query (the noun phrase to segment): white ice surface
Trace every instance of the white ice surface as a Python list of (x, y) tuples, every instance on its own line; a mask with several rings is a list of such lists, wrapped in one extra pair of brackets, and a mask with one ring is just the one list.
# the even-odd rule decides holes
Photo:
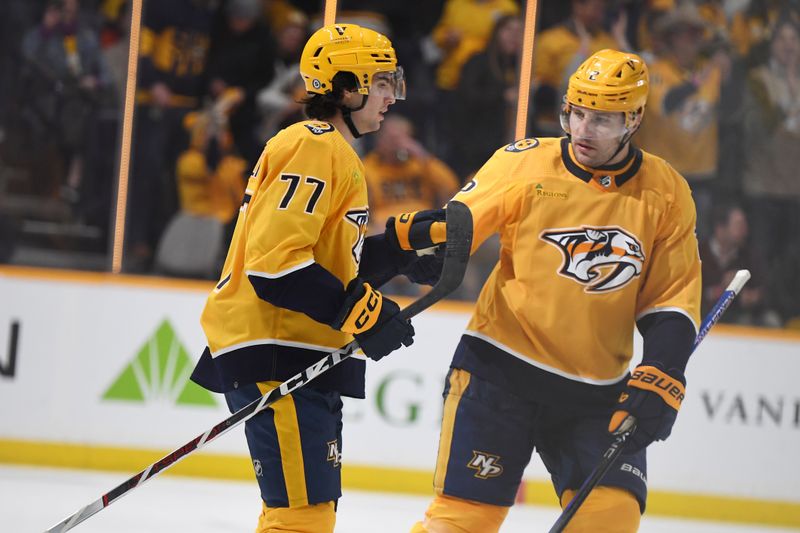
[[(168, 476), (153, 479), (74, 528), (75, 533), (252, 533), (260, 508), (259, 497), (255, 483), (214, 481)], [(107, 492), (130, 476), (122, 474), (9, 466), (0, 466), (0, 533), (41, 532)], [(336, 533), (404, 533), (422, 516), (428, 501), (427, 497), (356, 491), (346, 491), (339, 503)], [(782, 533), (796, 530), (669, 519), (645, 515), (640, 533), (754, 533), (759, 532)], [(546, 532), (558, 515), (557, 508), (520, 505), (512, 508), (501, 531), (505, 533), (523, 533)]]

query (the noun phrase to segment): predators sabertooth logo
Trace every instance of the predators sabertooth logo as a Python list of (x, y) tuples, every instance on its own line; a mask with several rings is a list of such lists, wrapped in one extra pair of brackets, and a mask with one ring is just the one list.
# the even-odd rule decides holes
[(345, 215), (345, 219), (353, 225), (357, 231), (357, 237), (351, 251), (352, 258), (357, 269), (359, 267), (367, 230), (369, 218), (369, 211), (365, 208), (360, 208), (358, 209), (350, 209)]
[(622, 287), (641, 274), (645, 258), (642, 246), (637, 238), (619, 227), (590, 227), (584, 226), (580, 228), (552, 230), (540, 233), (540, 239), (556, 247), (562, 252), (564, 259), (559, 274), (572, 279), (581, 284), (586, 285), (585, 293), (599, 293), (612, 291)]

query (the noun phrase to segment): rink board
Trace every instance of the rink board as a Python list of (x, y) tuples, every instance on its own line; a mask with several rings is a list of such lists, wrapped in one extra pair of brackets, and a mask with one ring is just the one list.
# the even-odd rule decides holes
[[(198, 319), (211, 283), (0, 267), (0, 462), (50, 465), (135, 472), (229, 416), (222, 399), (188, 383), (188, 373), (206, 343)], [(717, 326), (696, 352), (688, 369), (687, 396), (671, 439), (649, 448), (649, 513), (800, 526), (800, 386), (800, 334)], [(367, 401), (346, 401), (343, 451), (345, 484), (351, 487), (429, 493), (438, 441), (442, 383), (454, 348), (469, 317), (470, 305), (445, 301), (415, 320), (415, 345), (377, 363), (368, 362)], [(238, 427), (174, 469), (177, 474), (214, 477), (252, 477), (243, 432)], [(542, 464), (534, 456), (520, 492), (520, 501), (557, 504)], [(16, 358), (11, 362), (11, 324), (17, 324)]]

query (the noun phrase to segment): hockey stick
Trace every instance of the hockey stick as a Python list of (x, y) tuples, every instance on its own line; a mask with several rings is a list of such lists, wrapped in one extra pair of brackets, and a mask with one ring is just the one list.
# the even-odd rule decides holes
[[(626, 440), (636, 430), (636, 421), (634, 417), (629, 415), (622, 423), (623, 430), (605, 452), (601, 460), (577, 492), (549, 531), (549, 533), (561, 533), (590, 493), (614, 463), (623, 450)], [(702, 322), (692, 348), (692, 353), (706, 336), (713, 325), (717, 323), (722, 315), (742, 288), (750, 278), (750, 272), (746, 270), (739, 270), (711, 310)]]
[[(349, 358), (358, 347), (357, 341), (353, 341), (338, 350), (327, 355), (312, 366), (290, 378), (260, 398), (253, 401), (210, 429), (159, 460), (91, 503), (47, 530), (46, 533), (59, 533), (67, 531), (95, 514), (142, 484), (173, 465), (217, 437), (237, 426), (341, 362)], [(446, 208), (446, 246), (442, 272), (438, 283), (427, 293), (403, 309), (399, 315), (405, 320), (418, 314), (446, 296), (459, 286), (465, 273), (470, 254), (473, 230), (471, 213), (464, 203), (451, 200)]]

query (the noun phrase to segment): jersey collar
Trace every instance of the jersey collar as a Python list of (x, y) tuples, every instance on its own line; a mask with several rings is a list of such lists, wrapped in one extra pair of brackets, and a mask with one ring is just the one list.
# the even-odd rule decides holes
[(561, 150), (562, 162), (569, 172), (586, 183), (593, 183), (606, 190), (610, 189), (612, 185), (616, 188), (620, 187), (626, 182), (635, 176), (641, 166), (642, 160), (642, 154), (641, 150), (632, 145), (626, 158), (616, 164), (593, 168), (587, 167), (579, 163), (575, 158), (569, 138), (563, 137), (561, 141)]

